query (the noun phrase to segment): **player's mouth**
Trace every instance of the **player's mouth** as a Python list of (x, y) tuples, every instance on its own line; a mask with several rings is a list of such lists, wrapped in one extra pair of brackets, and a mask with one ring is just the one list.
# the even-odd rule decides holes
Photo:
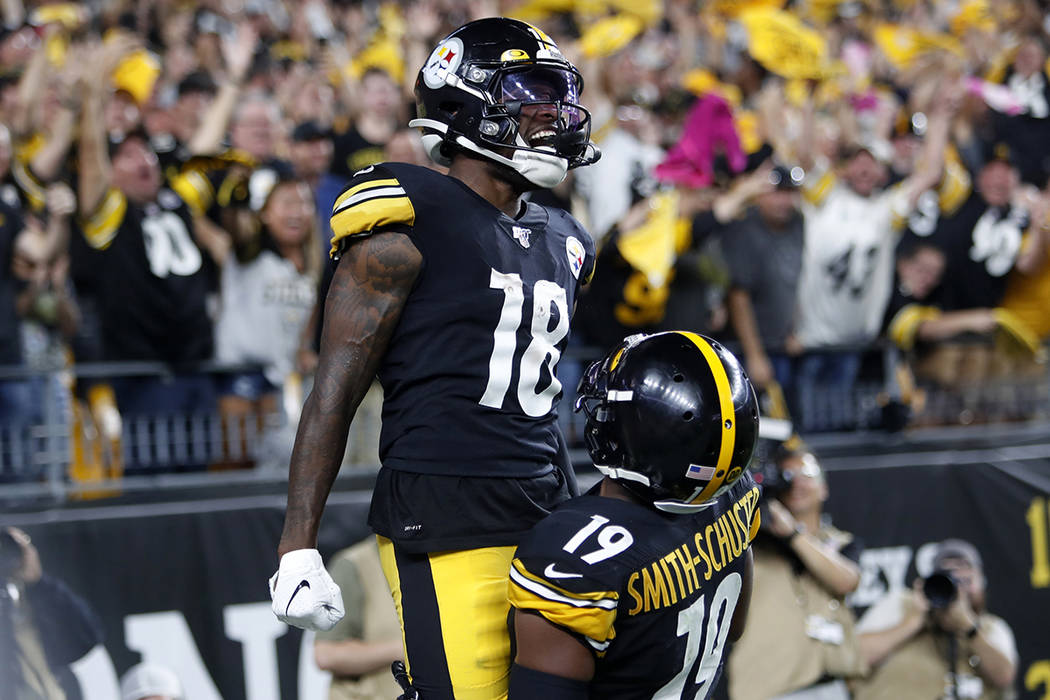
[(546, 146), (552, 146), (557, 135), (556, 130), (545, 128), (536, 131), (531, 134), (528, 139), (528, 143), (530, 147), (535, 148)]

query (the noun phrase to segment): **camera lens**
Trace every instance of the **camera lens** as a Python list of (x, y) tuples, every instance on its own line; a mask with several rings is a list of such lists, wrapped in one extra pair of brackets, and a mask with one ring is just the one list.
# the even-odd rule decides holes
[(923, 592), (928, 601), (931, 608), (936, 609), (947, 608), (954, 600), (958, 593), (958, 585), (951, 573), (946, 571), (936, 571), (925, 579), (923, 586)]

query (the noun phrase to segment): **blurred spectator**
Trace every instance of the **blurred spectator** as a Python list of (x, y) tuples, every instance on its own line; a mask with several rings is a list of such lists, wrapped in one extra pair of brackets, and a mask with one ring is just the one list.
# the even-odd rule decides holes
[(150, 131), (152, 144), (157, 153), (166, 180), (171, 181), (191, 157), (191, 144), (205, 114), (207, 114), (216, 96), (218, 88), (210, 75), (204, 72), (193, 72), (180, 81), (177, 88), (177, 98), (170, 107), (157, 110), (168, 117), (161, 129), (147, 125)]
[[(731, 110), (722, 98), (710, 96), (694, 104), (679, 141), (649, 177), (653, 180), (654, 193), (635, 202), (624, 217), (609, 230), (598, 253), (603, 275), (595, 279), (582, 298), (576, 322), (588, 342), (610, 346), (627, 334), (667, 329), (667, 311), (678, 261), (687, 251), (697, 248), (717, 229), (735, 219), (756, 194), (772, 187), (768, 180), (768, 168), (741, 176), (748, 163), (732, 124)], [(720, 304), (705, 298), (704, 289), (695, 287), (687, 293), (680, 292), (682, 304), (693, 307), (686, 323), (682, 323), (686, 314), (676, 313), (675, 324), (708, 333), (717, 325), (713, 309)], [(731, 163), (726, 160), (725, 151), (735, 155)], [(656, 177), (666, 183), (657, 188)]]
[(176, 674), (167, 667), (147, 662), (143, 662), (131, 667), (121, 676), (120, 683), (121, 700), (183, 700), (184, 696), (181, 684)]
[(249, 200), (252, 209), (259, 210), (266, 196), (279, 174), (289, 172), (289, 164), (277, 156), (281, 140), (282, 115), (278, 103), (263, 92), (253, 92), (244, 96), (237, 104), (230, 126), (230, 138), (233, 149), (249, 155), (255, 166), (248, 180)]
[[(1040, 207), (1036, 206), (1032, 219), (1029, 234), (1023, 242), (1020, 256), (1026, 260), (1026, 264), (1016, 265), (1008, 275), (1001, 305), (1017, 317), (1033, 334), (1042, 343), (1050, 337), (1050, 307), (1045, 303), (1050, 297), (1050, 244), (1047, 240), (1050, 235), (1050, 212), (1040, 213)], [(1050, 178), (1048, 178), (1038, 196), (1045, 202), (1050, 202)], [(1027, 246), (1040, 244), (1043, 251), (1029, 251)], [(1042, 240), (1035, 240), (1037, 236)]]
[[(930, 378), (940, 386), (976, 392), (989, 380), (1004, 381), (1015, 369), (996, 348), (986, 336), (1002, 326), (1003, 312), (999, 311), (1009, 279), (1037, 274), (1049, 249), (1045, 224), (1049, 203), (1044, 195), (1031, 194), (1020, 186), (1009, 148), (1001, 143), (992, 146), (976, 180), (976, 188), (954, 214), (940, 220), (932, 235), (924, 240), (944, 250), (942, 280), (917, 307), (898, 299), (891, 304), (899, 306), (889, 324), (890, 337), (908, 350), (915, 341), (937, 342), (936, 347), (926, 346), (916, 367), (917, 376)], [(905, 258), (903, 272), (915, 278), (932, 254), (920, 246), (918, 256)], [(1025, 306), (1024, 296), (1016, 290), (1011, 303)]]
[[(870, 677), (856, 686), (854, 696), (856, 700), (894, 699), (904, 697), (940, 697), (996, 699), (1014, 698), (1013, 687), (1017, 671), (1018, 655), (1012, 631), (1007, 623), (986, 611), (986, 582), (980, 555), (971, 543), (950, 538), (938, 544), (932, 560), (932, 577), (915, 579), (911, 589), (893, 590), (867, 610), (857, 627), (861, 652), (872, 669)], [(951, 584), (941, 578), (942, 586), (931, 585), (931, 578), (939, 574), (949, 576)]]
[(358, 103), (350, 124), (335, 134), (335, 153), (332, 165), (332, 173), (348, 178), (355, 172), (370, 165), (381, 162), (384, 158), (383, 149), (404, 122), (404, 107), (401, 100), (401, 93), (391, 75), (381, 68), (369, 68), (362, 77), (356, 99)]
[[(896, 233), (914, 207), (920, 194), (940, 181), (951, 106), (947, 96), (932, 115), (921, 168), (889, 190), (880, 189), (887, 179), (884, 144), (860, 140), (840, 149), (838, 171), (807, 171), (803, 212), (805, 221), (805, 244), (797, 297), (797, 339), (805, 351), (798, 364), (795, 380), (800, 428), (804, 431), (829, 422), (821, 419), (834, 417), (848, 425), (853, 418), (847, 410), (861, 361), (859, 346), (868, 344), (877, 336), (891, 289)], [(804, 156), (803, 163), (816, 163), (810, 156)], [(830, 408), (820, 410), (825, 400)]]
[(333, 674), (328, 700), (388, 700), (399, 696), (402, 692), (391, 673), (391, 662), (404, 659), (400, 623), (382, 569), (375, 537), (370, 536), (360, 542), (335, 554), (326, 568), (341, 590), (346, 614), (332, 630), (316, 633), (314, 645), (314, 658), (319, 668)]
[(104, 639), (101, 622), (88, 604), (61, 581), (45, 572), (38, 553), (27, 534), (16, 528), (7, 528), (0, 532), (0, 684), (6, 697), (17, 699), (61, 700), (69, 695), (75, 696), (79, 686), (68, 666), (83, 656)]
[(792, 349), (797, 355), (797, 342), (793, 337), (796, 293), (802, 261), (804, 235), (799, 192), (803, 175), (800, 168), (791, 169), (779, 166), (766, 173), (773, 183), (773, 189), (758, 195), (744, 218), (733, 222), (722, 231), (722, 245), (730, 276), (729, 306), (730, 322), (741, 344), (748, 376), (759, 390), (775, 380), (786, 392), (792, 389)]
[(660, 134), (656, 127), (657, 123), (650, 111), (639, 105), (628, 103), (618, 107), (605, 133), (596, 133), (597, 142), (602, 151), (602, 158), (591, 167), (574, 174), (577, 186), (587, 204), (585, 213), (589, 230), (597, 243), (603, 243), (615, 223), (625, 215), (634, 203), (652, 193), (655, 184), (650, 171), (663, 159), (664, 151), (659, 145)]
[(245, 421), (258, 418), (260, 430), (264, 419), (279, 410), (281, 392), (288, 378), (296, 368), (297, 351), (304, 342), (307, 321), (314, 306), (321, 265), (316, 238), (316, 220), (313, 197), (309, 185), (301, 179), (286, 177), (277, 182), (266, 198), (258, 219), (259, 229), (251, 238), (234, 241), (232, 253), (221, 263), (221, 293), (222, 309), (216, 325), (217, 358), (220, 362), (237, 365), (261, 363), (262, 371), (231, 374), (222, 378), (219, 388), (219, 408), (226, 421), (236, 421), (244, 431)]
[[(860, 579), (859, 558), (863, 546), (850, 534), (834, 528), (822, 508), (828, 496), (827, 482), (815, 456), (804, 448), (783, 449), (777, 454), (775, 471), (763, 482), (765, 507), (760, 533), (753, 546), (755, 570), (749, 622), (740, 640), (734, 645), (728, 662), (729, 696), (734, 700), (829, 700), (850, 698), (846, 683), (863, 675), (867, 671), (853, 630), (854, 620), (844, 598), (858, 586)], [(754, 659), (763, 659), (761, 673), (754, 669)]]
[(1000, 80), (1009, 90), (1016, 104), (1010, 114), (996, 113), (996, 134), (1007, 143), (1016, 156), (1019, 175), (1026, 182), (1039, 183), (1050, 166), (1050, 154), (1046, 145), (1050, 136), (1050, 84), (1047, 77), (1047, 37), (1044, 32), (1025, 35), (1015, 50), (1012, 61)]
[(292, 170), (295, 176), (309, 185), (313, 193), (315, 205), (319, 249), (317, 253), (321, 260), (327, 260), (331, 238), (330, 217), (335, 203), (345, 184), (345, 178), (329, 173), (333, 155), (333, 137), (330, 130), (313, 121), (305, 121), (295, 126), (291, 133), (290, 156)]
[[(192, 234), (194, 228), (189, 209), (173, 191), (163, 188), (159, 162), (145, 133), (134, 131), (115, 144), (107, 141), (102, 120), (108, 71), (103, 70), (87, 83), (79, 147), (78, 197), (82, 236), (75, 239), (79, 249), (73, 255), (79, 292), (93, 297), (102, 311), (101, 330), (104, 359), (162, 361), (177, 365), (210, 359), (213, 351), (213, 334), (205, 303), (211, 287), (204, 256)], [(214, 392), (210, 377), (190, 371), (180, 373), (170, 381), (155, 377), (123, 377), (114, 382), (118, 406), (127, 416), (208, 412), (214, 411)]]
[(938, 295), (942, 307), (947, 310), (995, 307), (999, 304), (1005, 291), (1007, 274), (1016, 266), (1023, 272), (1029, 272), (1041, 261), (1045, 246), (1042, 236), (1034, 235), (1022, 255), (1022, 239), (1032, 219), (1030, 208), (1038, 207), (1037, 217), (1041, 226), (1047, 209), (1044, 201), (1026, 202), (1019, 197), (1022, 193), (1014, 152), (1004, 142), (990, 144), (971, 195), (951, 217), (942, 218), (929, 240), (945, 250), (947, 267)]

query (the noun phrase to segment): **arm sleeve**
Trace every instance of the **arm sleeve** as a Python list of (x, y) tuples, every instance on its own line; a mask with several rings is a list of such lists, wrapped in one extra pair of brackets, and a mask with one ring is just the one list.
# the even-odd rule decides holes
[(37, 583), (26, 587), (26, 595), (49, 662), (54, 667), (65, 666), (80, 658), (103, 640), (103, 630), (100, 620), (85, 600), (76, 594), (58, 579), (45, 574)]

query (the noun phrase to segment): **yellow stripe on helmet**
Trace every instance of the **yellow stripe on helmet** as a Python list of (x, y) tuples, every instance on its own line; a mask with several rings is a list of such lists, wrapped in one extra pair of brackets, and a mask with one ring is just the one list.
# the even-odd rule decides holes
[(679, 331), (679, 333), (694, 343), (704, 356), (710, 366), (717, 389), (721, 416), (721, 442), (714, 476), (692, 503), (697, 504), (707, 500), (721, 487), (730, 469), (736, 434), (736, 422), (730, 382), (724, 366), (709, 342), (695, 333)]

